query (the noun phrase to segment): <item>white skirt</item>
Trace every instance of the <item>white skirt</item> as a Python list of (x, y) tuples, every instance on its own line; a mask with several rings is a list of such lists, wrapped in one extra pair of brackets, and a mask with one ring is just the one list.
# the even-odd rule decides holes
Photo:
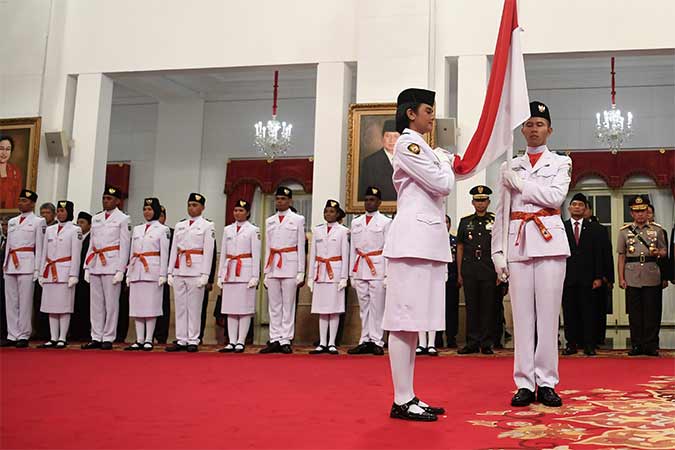
[(247, 315), (255, 313), (255, 300), (257, 289), (255, 288), (248, 288), (246, 282), (229, 282), (223, 283), (222, 290), (221, 314), (228, 314)]
[(163, 293), (163, 286), (158, 286), (158, 281), (135, 281), (130, 283), (129, 300), (129, 317), (160, 317), (163, 313), (162, 309)]
[(43, 286), (40, 311), (44, 313), (58, 314), (73, 313), (74, 306), (75, 286), (68, 288), (68, 283), (44, 283)]
[(437, 331), (445, 329), (445, 283), (446, 263), (416, 258), (387, 258), (387, 281), (385, 307), (383, 322), (383, 329), (391, 331)]
[(312, 299), (311, 313), (316, 314), (340, 314), (345, 312), (345, 290), (338, 291), (338, 282), (325, 283), (319, 282), (314, 283)]

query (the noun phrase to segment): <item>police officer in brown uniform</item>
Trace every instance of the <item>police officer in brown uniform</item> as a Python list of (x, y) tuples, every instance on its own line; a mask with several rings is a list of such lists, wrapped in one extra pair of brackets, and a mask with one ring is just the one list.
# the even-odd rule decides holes
[(632, 349), (627, 353), (632, 356), (639, 355), (658, 356), (658, 346), (662, 307), (660, 299), (661, 275), (658, 263), (659, 259), (667, 256), (666, 246), (661, 229), (647, 222), (647, 209), (650, 199), (645, 195), (637, 195), (630, 200), (631, 215), (634, 222), (626, 225), (620, 229), (617, 243), (619, 284), (622, 289), (626, 289), (626, 306), (629, 317), (631, 343)]

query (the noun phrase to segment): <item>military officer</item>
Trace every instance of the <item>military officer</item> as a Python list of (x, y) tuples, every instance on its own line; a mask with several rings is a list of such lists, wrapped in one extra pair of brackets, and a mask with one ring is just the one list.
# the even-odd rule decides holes
[(328, 200), (324, 209), (324, 215), (325, 223), (317, 225), (313, 230), (310, 248), (308, 279), (308, 286), (313, 293), (311, 313), (319, 315), (319, 330), (320, 342), (318, 347), (309, 354), (320, 354), (324, 353), (337, 354), (336, 340), (339, 324), (339, 316), (345, 312), (344, 290), (347, 285), (349, 265), (349, 229), (337, 223), (340, 213), (340, 204), (335, 200)]
[(2, 345), (23, 348), (28, 347), (28, 342), (31, 335), (32, 327), (33, 295), (35, 284), (38, 278), (44, 233), (46, 228), (45, 220), (36, 216), (33, 212), (38, 195), (32, 191), (25, 189), (19, 194), (18, 207), (21, 214), (9, 220), (5, 257), (3, 262), (7, 326), (7, 341)]
[(225, 353), (231, 352), (240, 353), (244, 352), (246, 339), (255, 310), (255, 300), (259, 277), (261, 245), (260, 231), (258, 227), (249, 222), (251, 203), (241, 198), (235, 205), (233, 212), (235, 222), (225, 227), (222, 239), (218, 278), (217, 283), (222, 290), (221, 313), (227, 316), (227, 327), (229, 343), (219, 351)]
[(384, 355), (384, 349), (382, 319), (384, 311), (385, 295), (385, 281), (386, 273), (385, 260), (382, 255), (385, 241), (391, 223), (391, 219), (380, 213), (379, 208), (382, 201), (382, 195), (379, 187), (367, 186), (364, 196), (364, 205), (366, 213), (354, 219), (351, 226), (351, 235), (349, 273), (351, 284), (356, 290), (360, 308), (361, 332), (359, 344), (347, 352), (351, 354), (367, 354)]
[(176, 322), (176, 343), (164, 349), (170, 352), (186, 351), (191, 352), (198, 352), (202, 304), (205, 287), (209, 281), (215, 243), (215, 232), (213, 223), (202, 216), (206, 200), (204, 196), (198, 193), (191, 193), (188, 198), (187, 209), (190, 218), (178, 222), (175, 227), (174, 239), (171, 246), (167, 282), (174, 289)]
[(484, 354), (493, 354), (492, 346), (493, 332), (496, 310), (497, 279), (491, 257), (491, 232), (494, 222), (494, 214), (487, 211), (490, 203), (489, 195), (493, 192), (488, 186), (479, 185), (472, 188), (470, 192), (475, 213), (461, 219), (458, 229), (457, 263), (458, 267), (458, 284), (464, 288), (466, 307), (466, 345), (457, 352), (461, 354), (471, 354), (480, 351)]
[(632, 349), (627, 353), (632, 356), (639, 355), (658, 356), (659, 334), (662, 310), (662, 304), (660, 299), (661, 277), (658, 261), (667, 256), (666, 247), (662, 229), (649, 223), (647, 219), (648, 195), (637, 195), (630, 200), (629, 204), (633, 222), (622, 227), (619, 233), (617, 244), (619, 287), (626, 290), (626, 304), (629, 320)]
[(456, 337), (458, 330), (459, 296), (459, 288), (457, 284), (458, 277), (457, 260), (457, 236), (451, 233), (451, 218), (446, 214), (446, 225), (449, 235), (452, 257), (452, 261), (448, 263), (448, 277), (445, 288), (446, 302), (446, 314), (445, 319), (446, 323), (445, 327), (446, 343), (448, 348), (457, 348)]
[(268, 345), (259, 352), (264, 353), (271, 353), (280, 352), (286, 354), (292, 353), (291, 342), (294, 336), (295, 326), (295, 312), (297, 287), (304, 283), (305, 271), (305, 218), (291, 210), (292, 190), (285, 186), (279, 186), (276, 191), (275, 202), (277, 212), (266, 220), (264, 283), (268, 290), (270, 323), (269, 327), (270, 339)]
[(117, 187), (107, 186), (102, 197), (103, 211), (93, 216), (90, 242), (85, 261), (85, 271), (84, 278), (90, 285), (91, 295), (90, 299), (91, 335), (92, 340), (81, 347), (84, 349), (96, 349), (111, 350), (116, 336), (119, 313), (120, 293), (129, 256), (130, 237), (129, 228), (129, 216), (118, 209), (122, 196), (121, 192)]
[(56, 217), (57, 223), (47, 228), (44, 239), (40, 268), (41, 276), (39, 280), (43, 288), (41, 306), (41, 312), (48, 314), (51, 339), (39, 347), (64, 349), (67, 344), (66, 340), (72, 314), (74, 310), (75, 291), (80, 271), (81, 250), (83, 237), (80, 227), (73, 223), (74, 208), (72, 202), (65, 200), (57, 201)]
[[(558, 328), (567, 258), (571, 253), (560, 213), (560, 207), (566, 197), (570, 181), (572, 159), (550, 152), (545, 143), (552, 132), (549, 108), (541, 102), (533, 101), (530, 105), (531, 117), (523, 123), (521, 131), (527, 142), (526, 154), (513, 159), (511, 170), (503, 163), (499, 182), (504, 187), (499, 202), (492, 234), (492, 246), (493, 260), (497, 274), (504, 279), (510, 274), (510, 293), (513, 312), (515, 349), (514, 378), (518, 390), (511, 400), (512, 406), (526, 406), (536, 400), (547, 406), (562, 406), (562, 401), (554, 389), (559, 381), (558, 366)], [(505, 204), (509, 190), (511, 199)], [(504, 249), (504, 237), (508, 242)]]

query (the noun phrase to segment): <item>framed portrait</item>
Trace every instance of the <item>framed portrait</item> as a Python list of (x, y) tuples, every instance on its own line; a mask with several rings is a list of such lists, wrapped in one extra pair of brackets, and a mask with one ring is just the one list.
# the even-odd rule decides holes
[(31, 117), (29, 118), (22, 118), (0, 119), (0, 214), (17, 213), (17, 204), (20, 191), (25, 188), (32, 190), (36, 190), (38, 159), (39, 153), (41, 117)]
[[(393, 170), (392, 161), (395, 143), (399, 136), (395, 126), (395, 119), (396, 103), (371, 103), (369, 104), (351, 104), (349, 111), (349, 144), (347, 166), (346, 213), (365, 213), (363, 198), (366, 188), (370, 186), (377, 187), (382, 192), (382, 204), (379, 211), (393, 214), (396, 210), (396, 192), (393, 185), (392, 178)], [(425, 135), (425, 140), (433, 147), (433, 139), (434, 131)]]

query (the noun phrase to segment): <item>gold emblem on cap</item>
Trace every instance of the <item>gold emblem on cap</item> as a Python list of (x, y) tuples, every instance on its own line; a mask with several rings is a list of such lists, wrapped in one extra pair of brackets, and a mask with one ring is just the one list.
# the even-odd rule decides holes
[(330, 203), (331, 207), (334, 207), (338, 204), (334, 201), (331, 201)]
[(246, 202), (242, 200), (239, 201), (239, 206), (244, 207), (246, 204)]
[(478, 188), (477, 189), (479, 194), (482, 194), (484, 190), (483, 186), (478, 186)]
[(60, 203), (60, 207), (64, 208), (66, 207), (66, 203), (65, 201), (61, 201)]
[(113, 188), (109, 188), (108, 191), (108, 193), (113, 194), (117, 191)]
[(635, 204), (641, 204), (643, 203), (643, 199), (642, 198), (638, 196), (635, 200)]
[(372, 188), (372, 192), (375, 194), (379, 193), (378, 192), (378, 189), (376, 188)]
[(542, 113), (546, 111), (546, 107), (545, 106), (540, 104), (539, 106), (538, 104), (538, 111)]
[(410, 143), (407, 147), (409, 151), (416, 155), (420, 153), (420, 149), (418, 145), (414, 143)]
[(287, 196), (290, 192), (289, 189), (285, 188), (284, 189), (284, 192)]
[(198, 194), (196, 194), (195, 197), (196, 200), (199, 201), (201, 200), (201, 196)]

